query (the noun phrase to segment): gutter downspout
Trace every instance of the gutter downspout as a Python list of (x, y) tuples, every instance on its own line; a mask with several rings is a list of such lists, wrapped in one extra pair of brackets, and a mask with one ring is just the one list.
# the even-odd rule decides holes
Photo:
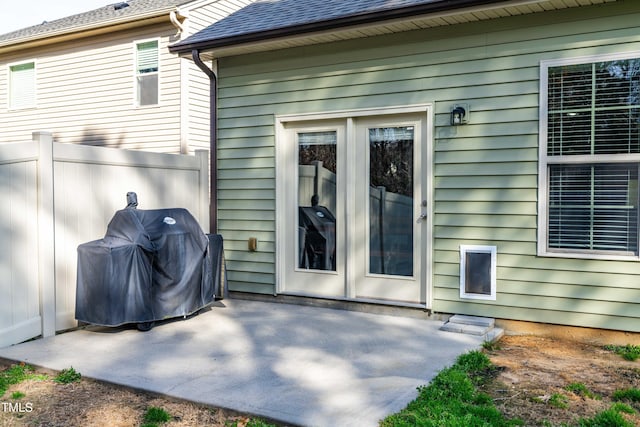
[(215, 74), (201, 59), (199, 50), (195, 49), (192, 52), (192, 58), (194, 62), (208, 77), (210, 81), (210, 201), (209, 224), (209, 233), (213, 234), (217, 234), (217, 180), (217, 78)]
[(177, 34), (176, 35), (182, 34), (184, 32), (184, 28), (182, 24), (179, 20), (176, 11), (171, 11), (169, 17), (170, 15), (170, 20), (171, 22), (177, 30)]

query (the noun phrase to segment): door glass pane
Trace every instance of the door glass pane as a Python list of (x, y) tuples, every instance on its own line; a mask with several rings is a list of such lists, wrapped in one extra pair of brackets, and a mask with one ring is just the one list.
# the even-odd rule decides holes
[(369, 166), (369, 273), (402, 276), (413, 276), (413, 235), (414, 231), (413, 208), (414, 168), (413, 164), (414, 140), (414, 127), (385, 127), (383, 128), (370, 128), (368, 132), (370, 157)]
[(298, 222), (297, 226), (298, 238), (298, 267), (302, 269), (323, 270), (336, 271), (336, 195), (337, 135), (335, 131), (326, 132), (306, 132), (297, 134), (298, 150)]

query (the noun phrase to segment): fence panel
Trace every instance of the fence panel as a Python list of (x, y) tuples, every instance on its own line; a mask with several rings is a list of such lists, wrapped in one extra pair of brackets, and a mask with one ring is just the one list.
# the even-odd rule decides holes
[[(207, 231), (209, 220), (208, 155), (207, 151), (197, 151), (196, 156), (174, 155), (55, 143), (49, 133), (36, 133), (32, 143), (0, 145), (0, 192), (8, 197), (9, 203), (3, 203), (0, 213), (12, 221), (0, 224), (0, 240), (12, 249), (0, 254), (0, 346), (6, 346), (41, 334), (48, 337), (58, 331), (74, 327), (77, 256), (77, 246), (82, 243), (102, 238), (108, 223), (115, 211), (126, 207), (126, 192), (137, 192), (140, 209), (181, 207), (189, 210), (199, 222), (203, 229)], [(22, 334), (10, 332), (26, 322), (32, 327)], [(16, 313), (9, 314), (6, 308), (15, 306)]]
[(413, 275), (413, 263), (411, 259), (399, 257), (400, 254), (413, 254), (413, 236), (414, 232), (413, 209), (413, 198), (404, 195), (386, 191), (385, 187), (370, 187), (369, 221), (370, 231), (370, 272), (378, 274), (390, 274), (408, 276)]
[(37, 257), (38, 245), (38, 196), (37, 192), (38, 146), (35, 142), (16, 145), (0, 145), (0, 192), (2, 199), (0, 206), (0, 241), (2, 245), (0, 260), (0, 348), (41, 334), (40, 297)]
[(179, 207), (189, 210), (199, 222), (203, 229), (208, 229), (208, 210), (202, 210), (201, 197), (208, 197), (208, 188), (201, 188), (200, 176), (202, 164), (200, 157), (206, 156), (206, 152), (200, 152), (194, 157), (65, 144), (55, 144), (53, 154), (54, 164), (56, 283), (56, 331), (77, 326), (74, 317), (77, 256), (77, 246), (82, 243), (101, 238), (104, 234), (107, 225), (116, 210), (126, 207), (126, 192), (137, 192), (140, 209), (149, 209)]
[(298, 200), (299, 206), (312, 206), (311, 200), (314, 195), (318, 197), (318, 204), (328, 209), (332, 214), (336, 215), (336, 203), (337, 192), (336, 174), (323, 167), (322, 162), (315, 162), (311, 165), (299, 165), (298, 169), (299, 173), (298, 182)]

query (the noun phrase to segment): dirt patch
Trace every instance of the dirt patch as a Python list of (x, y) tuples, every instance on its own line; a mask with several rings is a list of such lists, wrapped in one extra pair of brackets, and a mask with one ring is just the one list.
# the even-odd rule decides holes
[[(7, 427), (19, 426), (60, 427), (136, 427), (144, 424), (143, 417), (149, 407), (158, 407), (164, 409), (172, 417), (171, 421), (161, 425), (168, 427), (218, 426), (223, 427), (233, 426), (242, 427), (249, 423), (250, 417), (236, 412), (178, 400), (91, 380), (84, 378), (79, 382), (67, 384), (60, 384), (53, 381), (53, 375), (46, 380), (28, 380), (11, 387), (0, 400), (3, 403), (11, 403), (14, 407), (0, 407), (0, 426)], [(17, 400), (11, 398), (14, 392), (24, 393), (24, 397)]]
[[(527, 426), (544, 425), (560, 425), (564, 423), (574, 426), (578, 419), (590, 417), (611, 407), (614, 402), (612, 395), (617, 389), (640, 388), (640, 361), (627, 361), (620, 356), (599, 346), (563, 340), (530, 336), (507, 336), (498, 343), (498, 349), (486, 352), (491, 360), (498, 368), (499, 375), (489, 383), (485, 391), (492, 396), (499, 410), (509, 418), (521, 418)], [(572, 385), (581, 384), (592, 396), (585, 396), (584, 392), (567, 390)], [(640, 415), (627, 416), (631, 423), (640, 426)], [(638, 403), (634, 403), (636, 411), (640, 410)]]

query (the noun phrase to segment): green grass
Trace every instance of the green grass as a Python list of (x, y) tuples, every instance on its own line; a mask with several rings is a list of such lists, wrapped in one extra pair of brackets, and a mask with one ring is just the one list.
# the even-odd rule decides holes
[(568, 402), (568, 397), (560, 393), (556, 393), (552, 394), (547, 403), (554, 407), (561, 409), (566, 409), (569, 407)]
[[(380, 422), (380, 427), (434, 427), (438, 426), (457, 427), (498, 427), (520, 425), (524, 423), (520, 420), (508, 420), (498, 411), (489, 396), (478, 391), (478, 387), (491, 378), (491, 373), (495, 368), (484, 354), (478, 351), (473, 351), (459, 357), (454, 365), (441, 371), (428, 386), (418, 387), (419, 396), (403, 410), (384, 419)], [(633, 424), (626, 420), (622, 414), (633, 414), (637, 412), (630, 406), (623, 403), (615, 403), (608, 409), (601, 412), (590, 418), (579, 419), (573, 426), (582, 427), (633, 427)], [(616, 391), (613, 396), (614, 400), (640, 402), (640, 389), (633, 388)], [(583, 383), (572, 383), (567, 386), (566, 390), (581, 396), (599, 400), (601, 397), (593, 393)], [(553, 393), (545, 403), (558, 408), (568, 408), (568, 397), (561, 393)]]
[(26, 397), (26, 394), (22, 392), (18, 391), (11, 393), (11, 398), (14, 400), (18, 400), (23, 398)]
[(271, 424), (264, 421), (260, 419), (252, 419), (247, 423), (246, 427), (277, 427), (273, 424)]
[(601, 400), (601, 396), (597, 395), (592, 392), (582, 383), (572, 383), (565, 387), (565, 390), (569, 391), (577, 395), (595, 400)]
[(549, 396), (545, 396), (533, 397), (531, 400), (534, 402), (542, 404), (547, 404), (556, 408), (562, 409), (566, 409), (569, 407), (568, 402), (568, 397), (563, 394), (559, 393), (555, 393)]
[(603, 347), (607, 350), (615, 352), (616, 354), (620, 355), (625, 359), (630, 361), (634, 361), (640, 358), (640, 346), (628, 344), (624, 346), (607, 345)]
[(522, 425), (520, 420), (507, 420), (496, 408), (490, 396), (478, 391), (478, 386), (484, 382), (494, 368), (487, 356), (477, 350), (459, 356), (454, 365), (441, 371), (428, 386), (418, 387), (419, 396), (404, 409), (382, 420), (380, 426), (385, 427), (451, 426), (456, 427), (492, 426), (499, 427), (503, 426)]
[(67, 369), (63, 369), (54, 379), (55, 382), (62, 384), (68, 384), (74, 382), (79, 382), (81, 379), (81, 374), (72, 367)]
[(158, 407), (149, 407), (145, 413), (143, 417), (143, 423), (140, 427), (157, 427), (161, 424), (168, 422), (172, 419), (171, 415), (167, 411), (162, 408)]
[(611, 408), (612, 409), (622, 413), (633, 414), (636, 412), (633, 408), (628, 405), (619, 402), (612, 405)]
[(614, 404), (612, 407), (599, 413), (592, 418), (586, 419), (581, 419), (577, 422), (579, 427), (634, 427), (634, 425), (625, 419), (621, 414), (621, 412), (628, 413), (634, 413), (634, 410), (626, 405)]
[(484, 349), (491, 352), (492, 351), (500, 350), (501, 348), (501, 344), (500, 346), (499, 341), (484, 341), (482, 345), (483, 349)]
[(1, 372), (0, 373), (0, 397), (4, 396), (9, 386), (20, 383), (25, 380), (32, 379), (42, 380), (47, 378), (45, 375), (39, 375), (34, 373), (35, 369), (29, 365), (19, 364), (21, 365), (13, 365), (9, 368)]
[(640, 389), (634, 388), (620, 390), (614, 391), (613, 398), (614, 400), (619, 401), (624, 400), (634, 402), (640, 402)]

